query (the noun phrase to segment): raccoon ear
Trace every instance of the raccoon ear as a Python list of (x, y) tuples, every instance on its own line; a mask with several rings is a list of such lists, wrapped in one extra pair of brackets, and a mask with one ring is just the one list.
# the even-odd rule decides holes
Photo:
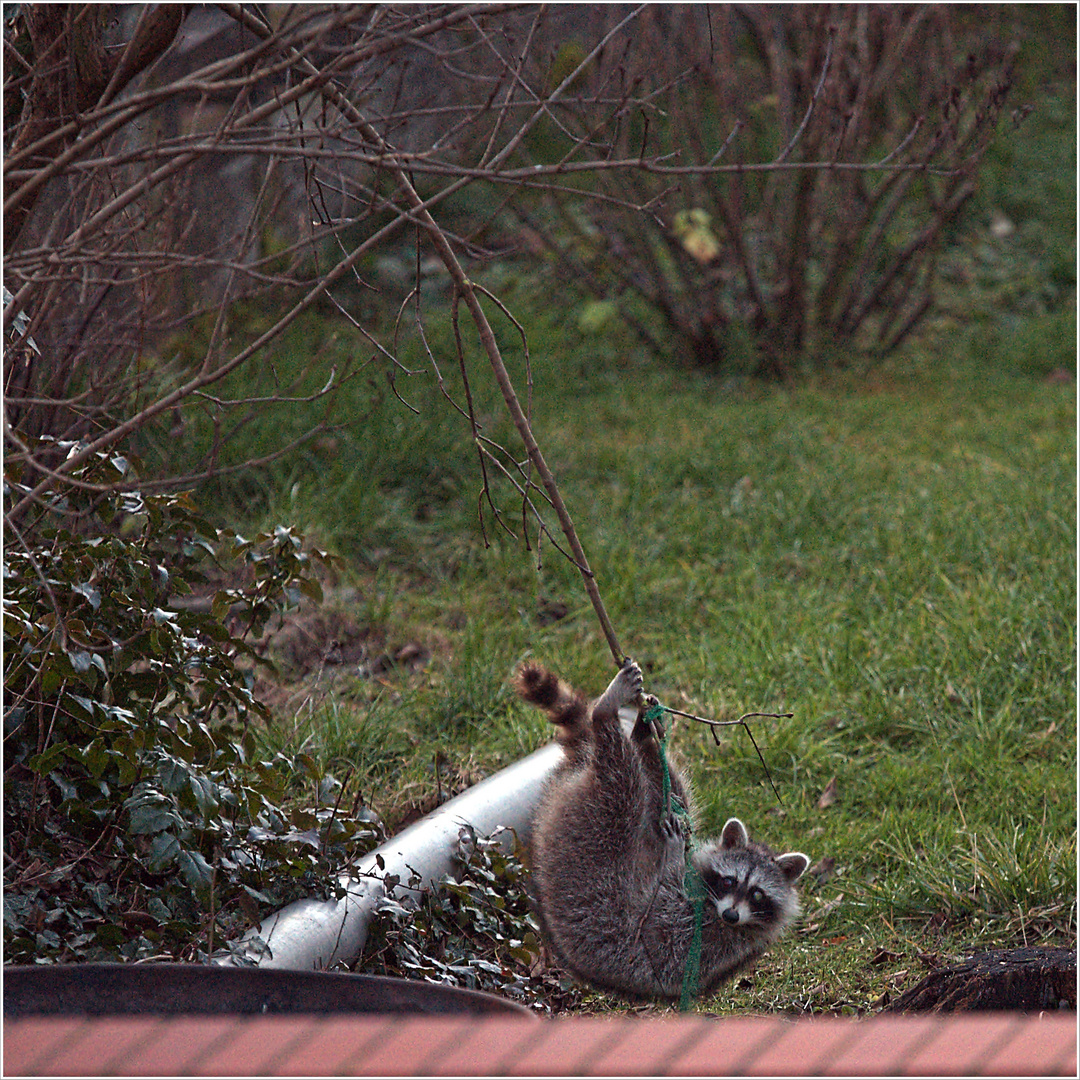
[(792, 884), (799, 879), (810, 865), (810, 859), (804, 854), (800, 852), (788, 852), (776, 857), (776, 861), (787, 881)]
[(745, 848), (749, 841), (747, 830), (743, 823), (737, 818), (730, 818), (725, 824), (721, 834), (721, 847), (726, 848)]

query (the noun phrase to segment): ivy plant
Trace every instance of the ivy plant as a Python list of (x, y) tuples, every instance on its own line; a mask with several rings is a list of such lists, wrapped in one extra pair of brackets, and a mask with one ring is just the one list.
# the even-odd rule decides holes
[(365, 973), (392, 975), (500, 994), (541, 1012), (557, 1011), (581, 1002), (587, 991), (548, 964), (528, 892), (528, 873), (523, 846), (511, 829), (508, 843), (505, 829), (485, 837), (466, 824), (459, 831), (453, 873), (445, 875), (435, 888), (425, 888), (417, 875), (405, 883), (413, 891), (380, 900), (358, 969)]
[[(268, 663), (250, 644), (269, 622), (306, 598), (321, 599), (317, 571), (332, 561), (326, 552), (307, 549), (297, 531), (285, 525), (248, 539), (213, 528), (185, 493), (148, 494), (140, 489), (134, 464), (119, 453), (99, 453), (82, 466), (31, 522), (4, 519), (4, 961), (40, 963), (77, 960), (205, 959), (255, 921), (294, 897), (331, 894), (348, 862), (371, 849), (380, 838), (377, 820), (359, 805), (343, 808), (341, 785), (308, 757), (260, 753), (257, 730), (269, 717), (254, 692), (256, 671)], [(28, 491), (17, 475), (4, 477), (7, 505)], [(57, 443), (54, 451), (63, 456), (78, 447)]]

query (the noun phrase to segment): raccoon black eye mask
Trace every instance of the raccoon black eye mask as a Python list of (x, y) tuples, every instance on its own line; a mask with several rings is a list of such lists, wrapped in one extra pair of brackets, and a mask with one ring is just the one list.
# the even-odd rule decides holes
[[(679, 999), (691, 960), (696, 968), (697, 991), (705, 994), (759, 957), (796, 919), (799, 909), (794, 885), (810, 863), (799, 851), (778, 855), (762, 844), (752, 842), (741, 820), (730, 818), (718, 839), (704, 842), (686, 856), (693, 810), (688, 780), (667, 763), (642, 701), (642, 677), (638, 665), (628, 660), (599, 699), (592, 703), (541, 666), (527, 663), (516, 672), (515, 687), (523, 699), (547, 711), (566, 755), (547, 784), (534, 817), (530, 842), (534, 898), (545, 939), (559, 962), (587, 983), (633, 998)], [(629, 737), (622, 730), (617, 712), (627, 705), (639, 705), (639, 716)]]

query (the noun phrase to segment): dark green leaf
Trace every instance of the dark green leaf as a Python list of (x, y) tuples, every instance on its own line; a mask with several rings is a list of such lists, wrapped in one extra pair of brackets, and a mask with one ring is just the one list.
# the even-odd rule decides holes
[(214, 875), (213, 869), (198, 851), (181, 849), (178, 854), (177, 859), (181, 875), (190, 887), (198, 894), (208, 893), (213, 883)]
[(32, 756), (27, 763), (29, 768), (41, 775), (49, 773), (57, 764), (60, 760), (69, 755), (69, 752), (75, 749), (65, 742), (51, 746), (43, 753)]
[(194, 773), (190, 777), (190, 784), (196, 805), (204, 820), (211, 820), (217, 813), (220, 806), (217, 785), (204, 776)]
[(96, 779), (100, 779), (109, 763), (110, 755), (103, 739), (99, 738), (91, 742), (84, 753), (83, 759), (92, 776)]
[(73, 592), (84, 597), (90, 605), (95, 611), (99, 609), (101, 605), (101, 598), (97, 589), (86, 583), (77, 585), (73, 588)]
[(299, 588), (306, 596), (317, 604), (321, 604), (323, 600), (323, 592), (320, 584), (315, 578), (303, 578), (298, 581)]
[(188, 765), (174, 757), (169, 757), (159, 763), (158, 770), (158, 776), (165, 791), (175, 793), (185, 789), (193, 780), (191, 769)]
[(148, 866), (153, 873), (161, 873), (181, 855), (181, 845), (176, 836), (170, 832), (162, 832), (155, 836), (152, 842), (148, 859)]
[(129, 831), (133, 834), (153, 834), (177, 825), (182, 825), (182, 821), (176, 812), (164, 806), (152, 803), (139, 805), (130, 808), (129, 815)]

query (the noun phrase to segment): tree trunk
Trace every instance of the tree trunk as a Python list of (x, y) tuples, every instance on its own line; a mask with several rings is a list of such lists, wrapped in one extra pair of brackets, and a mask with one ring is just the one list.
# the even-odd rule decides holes
[[(27, 4), (24, 15), (32, 52), (33, 74), (17, 132), (11, 142), (10, 157), (36, 145), (79, 116), (108, 102), (137, 75), (157, 59), (174, 40), (186, 12), (181, 4), (160, 4), (145, 12), (126, 47), (111, 58), (106, 48), (106, 32), (109, 10), (105, 4)], [(8, 252), (43, 188), (36, 186), (19, 199), (5, 204), (4, 250)], [(42, 167), (73, 143), (77, 132), (71, 130), (61, 138), (42, 145), (41, 151), (18, 165), (23, 170)]]

